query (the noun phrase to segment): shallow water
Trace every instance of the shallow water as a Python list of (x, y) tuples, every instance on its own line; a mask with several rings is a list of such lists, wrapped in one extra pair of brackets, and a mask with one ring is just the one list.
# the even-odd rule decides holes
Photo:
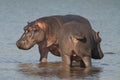
[[(12, 1), (6, 0), (0, 0), (0, 53), (0, 80), (58, 80), (62, 79), (63, 80), (120, 80), (120, 62), (119, 58), (120, 54), (120, 31), (120, 1), (118, 0), (89, 0), (91, 1), (83, 0), (71, 0), (67, 1), (63, 0), (42, 0), (11, 0)], [(26, 24), (26, 22), (35, 20), (36, 19), (43, 16), (54, 15), (56, 14), (62, 15), (67, 14), (77, 14), (85, 17), (88, 18), (92, 26), (95, 30), (100, 32), (100, 36), (102, 37), (102, 44), (101, 46), (105, 56), (102, 60), (92, 60), (93, 66), (93, 68), (89, 70), (86, 69), (82, 69), (78, 67), (73, 67), (68, 71), (67, 71), (62, 67), (61, 62), (61, 58), (55, 56), (49, 53), (48, 61), (49, 62), (45, 64), (39, 63), (39, 55), (38, 51), (37, 46), (35, 46), (31, 49), (27, 51), (20, 50), (16, 47), (15, 43), (22, 34), (23, 32), (23, 28)]]

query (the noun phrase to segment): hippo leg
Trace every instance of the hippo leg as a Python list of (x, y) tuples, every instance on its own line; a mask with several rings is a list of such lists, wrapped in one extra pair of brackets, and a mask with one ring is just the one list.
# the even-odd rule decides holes
[(85, 64), (84, 64), (83, 60), (80, 60), (80, 66), (81, 68), (85, 68)]
[(47, 58), (49, 50), (47, 50), (49, 49), (43, 46), (45, 45), (39, 45), (39, 47), (40, 59), (39, 61), (42, 62), (47, 62)]
[(47, 62), (48, 50), (47, 48), (43, 50), (44, 49), (39, 48), (40, 56), (40, 60), (38, 61), (43, 62)]
[(91, 57), (89, 56), (83, 56), (82, 59), (84, 63), (86, 68), (90, 68), (91, 66)]
[(65, 67), (69, 68), (71, 66), (71, 62), (70, 57), (69, 55), (62, 55), (62, 62)]

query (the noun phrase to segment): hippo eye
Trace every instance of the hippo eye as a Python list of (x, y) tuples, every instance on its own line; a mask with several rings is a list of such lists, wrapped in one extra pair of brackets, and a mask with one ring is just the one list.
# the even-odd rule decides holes
[(28, 33), (30, 31), (26, 30), (25, 29), (25, 33)]

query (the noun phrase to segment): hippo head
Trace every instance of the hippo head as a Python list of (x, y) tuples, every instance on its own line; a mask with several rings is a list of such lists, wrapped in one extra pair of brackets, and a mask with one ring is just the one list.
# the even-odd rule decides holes
[(99, 32), (94, 32), (93, 36), (94, 34), (94, 40), (95, 42), (94, 47), (92, 51), (92, 58), (96, 59), (100, 59), (104, 57), (104, 55), (101, 49), (100, 44), (102, 40), (99, 35)]
[(37, 44), (43, 40), (45, 35), (44, 34), (44, 30), (43, 29), (44, 25), (39, 22), (30, 22), (32, 23), (28, 23), (28, 25), (24, 27), (24, 32), (20, 39), (16, 42), (17, 47), (20, 49), (27, 50), (31, 48), (36, 44)]

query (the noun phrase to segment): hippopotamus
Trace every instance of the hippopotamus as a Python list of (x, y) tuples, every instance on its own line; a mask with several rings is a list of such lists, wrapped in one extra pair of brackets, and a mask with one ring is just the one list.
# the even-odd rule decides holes
[[(57, 15), (53, 16), (49, 16), (40, 18), (28, 23), (24, 28), (24, 32), (20, 39), (16, 42), (17, 47), (20, 49), (26, 50), (30, 49), (36, 44), (38, 45), (40, 56), (40, 62), (47, 62), (48, 51), (49, 53), (50, 51), (53, 55), (60, 56), (61, 56), (58, 42), (58, 37), (60, 29), (64, 28), (63, 27), (63, 23), (64, 24), (68, 22), (75, 21), (83, 24), (87, 26), (91, 29), (92, 29), (90, 24), (88, 20), (86, 18), (76, 15)], [(103, 53), (97, 54), (96, 51), (96, 49), (95, 49), (92, 51), (96, 53), (94, 53), (92, 54), (92, 58), (96, 59), (100, 59), (102, 58), (101, 54)], [(97, 49), (97, 46), (96, 47)]]
[(59, 48), (63, 63), (66, 65), (71, 66), (73, 60), (78, 60), (82, 62), (83, 62), (84, 67), (88, 68), (91, 67), (91, 60), (92, 56), (93, 58), (97, 57), (98, 58), (96, 55), (96, 54), (100, 56), (98, 57), (101, 58), (103, 57), (103, 55), (102, 51), (100, 47), (101, 38), (99, 36), (99, 32), (96, 32), (87, 25), (83, 23), (81, 23), (74, 21), (70, 21), (72, 22), (65, 23), (61, 29), (60, 29), (58, 37), (58, 42)]

